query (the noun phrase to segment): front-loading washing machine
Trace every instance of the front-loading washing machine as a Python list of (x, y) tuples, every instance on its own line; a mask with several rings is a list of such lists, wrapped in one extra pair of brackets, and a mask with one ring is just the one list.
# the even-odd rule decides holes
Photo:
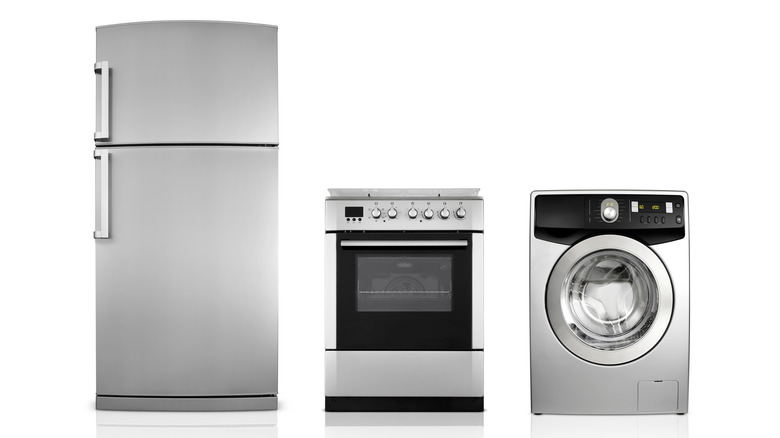
[(530, 287), (531, 407), (534, 414), (637, 414), (686, 413), (688, 408), (689, 344), (689, 237), (687, 193), (680, 191), (536, 191), (531, 194)]

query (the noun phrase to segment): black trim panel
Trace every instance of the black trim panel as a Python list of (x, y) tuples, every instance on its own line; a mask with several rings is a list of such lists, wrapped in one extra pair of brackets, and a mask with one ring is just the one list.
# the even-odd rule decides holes
[[(685, 237), (684, 197), (677, 195), (636, 195), (624, 194), (618, 195), (601, 194), (597, 195), (539, 195), (535, 199), (534, 237), (541, 240), (570, 245), (587, 237), (604, 234), (612, 234), (630, 237), (648, 245), (670, 242)], [(616, 221), (610, 223), (605, 222), (601, 216), (601, 202), (608, 198), (614, 199), (619, 213)], [(632, 212), (631, 201), (650, 210), (652, 206), (658, 207), (657, 211)], [(668, 201), (674, 209), (671, 213), (666, 213), (665, 205)]]
[(325, 410), (329, 412), (480, 412), (484, 411), (484, 397), (329, 397), (325, 396)]

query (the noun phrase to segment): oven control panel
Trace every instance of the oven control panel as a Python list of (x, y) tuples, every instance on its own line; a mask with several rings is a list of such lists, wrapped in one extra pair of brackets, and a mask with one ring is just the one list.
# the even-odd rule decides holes
[(429, 231), (436, 230), (483, 230), (483, 199), (449, 199), (439, 198), (427, 199), (327, 199), (326, 204), (326, 231), (375, 230)]

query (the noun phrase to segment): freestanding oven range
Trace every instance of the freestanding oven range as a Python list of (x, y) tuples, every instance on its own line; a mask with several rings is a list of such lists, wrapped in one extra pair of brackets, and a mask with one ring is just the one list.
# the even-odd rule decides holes
[(483, 411), (483, 202), (476, 189), (413, 190), (407, 189), (332, 189), (326, 201), (325, 392), (326, 411)]

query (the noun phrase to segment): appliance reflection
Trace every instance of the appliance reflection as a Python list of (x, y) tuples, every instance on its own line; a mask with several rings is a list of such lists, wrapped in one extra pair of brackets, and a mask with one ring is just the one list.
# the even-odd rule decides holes
[(571, 437), (574, 433), (579, 438), (602, 438), (606, 436), (619, 436), (623, 438), (688, 438), (688, 420), (687, 415), (646, 415), (636, 416), (630, 415), (618, 416), (584, 415), (531, 415), (531, 438)]
[(379, 438), (403, 436), (405, 438), (431, 437), (464, 438), (482, 438), (484, 434), (483, 430), (484, 418), (482, 412), (472, 413), (416, 412), (385, 412), (377, 413), (363, 412), (357, 413), (335, 412), (326, 412), (325, 421), (325, 438), (342, 438), (365, 437)]
[(142, 438), (270, 438), (277, 438), (277, 425), (276, 411), (230, 412), (140, 412), (118, 411), (97, 411), (97, 438)]

